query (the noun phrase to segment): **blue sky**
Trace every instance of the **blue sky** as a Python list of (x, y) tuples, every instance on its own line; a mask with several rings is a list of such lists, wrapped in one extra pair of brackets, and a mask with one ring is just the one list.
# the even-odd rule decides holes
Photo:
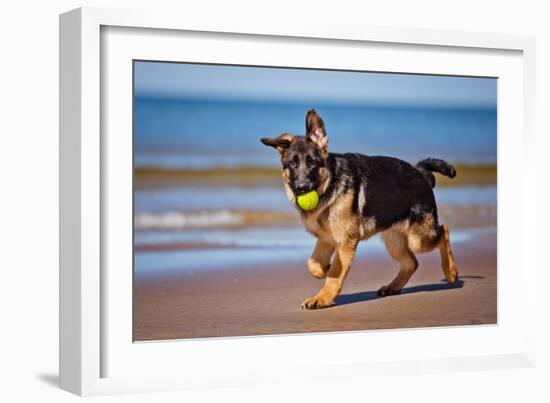
[(355, 104), (439, 106), (496, 109), (496, 90), (497, 80), (492, 78), (483, 78), (377, 73), (249, 67), (187, 64), (181, 63), (147, 62), (135, 62), (135, 94), (140, 97), (191, 98), (275, 102), (308, 102), (314, 99), (319, 104)]

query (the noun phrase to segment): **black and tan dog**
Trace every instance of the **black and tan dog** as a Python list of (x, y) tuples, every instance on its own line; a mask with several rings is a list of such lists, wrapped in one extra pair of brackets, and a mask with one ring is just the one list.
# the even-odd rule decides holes
[(370, 156), (355, 153), (337, 154), (328, 152), (328, 138), (324, 123), (320, 116), (312, 109), (306, 114), (306, 136), (298, 136), (285, 133), (276, 138), (262, 138), (261, 142), (278, 150), (283, 167), (284, 186), (289, 200), (296, 205), (297, 196), (315, 189), (319, 196), (319, 204), (314, 210), (305, 211), (298, 208), (307, 231), (318, 237), (312, 256), (308, 260), (308, 269), (313, 276), (326, 279), (323, 287), (318, 294), (305, 300), (301, 307), (305, 309), (315, 309), (330, 306), (340, 292), (359, 242), (381, 232), (386, 247), (391, 257), (400, 263), (400, 270), (397, 276), (391, 283), (380, 288), (378, 294), (382, 296), (398, 294), (418, 267), (418, 263), (414, 253), (429, 252), (437, 247), (441, 255), (442, 269), (447, 280), (451, 284), (456, 282), (458, 275), (457, 269), (450, 245), (448, 226), (439, 224), (435, 199), (432, 189), (435, 185), (435, 178), (432, 172), (437, 172), (452, 178), (457, 174), (453, 166), (441, 160), (427, 159), (419, 162), (415, 167), (404, 161), (392, 157)]

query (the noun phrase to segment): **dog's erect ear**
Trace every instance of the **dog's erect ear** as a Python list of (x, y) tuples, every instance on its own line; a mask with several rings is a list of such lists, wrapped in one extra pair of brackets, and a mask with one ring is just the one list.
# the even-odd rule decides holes
[(323, 120), (317, 113), (313, 108), (307, 112), (306, 119), (306, 140), (316, 145), (319, 149), (324, 158), (328, 158), (328, 137)]
[(281, 159), (283, 159), (285, 153), (288, 149), (295, 138), (294, 136), (288, 133), (284, 133), (276, 138), (262, 138), (261, 141), (264, 145), (270, 146), (276, 148), (279, 152), (281, 156)]

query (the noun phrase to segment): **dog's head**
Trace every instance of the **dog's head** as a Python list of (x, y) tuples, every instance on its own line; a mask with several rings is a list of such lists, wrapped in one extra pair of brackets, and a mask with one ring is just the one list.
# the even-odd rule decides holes
[(326, 184), (328, 176), (327, 162), (328, 156), (328, 137), (325, 128), (324, 122), (315, 110), (311, 109), (306, 116), (306, 132), (305, 136), (295, 136), (289, 133), (285, 133), (275, 138), (261, 138), (263, 144), (276, 148), (279, 152), (281, 161), (283, 166), (283, 179), (295, 196), (315, 190), (320, 194), (324, 193), (324, 185)]

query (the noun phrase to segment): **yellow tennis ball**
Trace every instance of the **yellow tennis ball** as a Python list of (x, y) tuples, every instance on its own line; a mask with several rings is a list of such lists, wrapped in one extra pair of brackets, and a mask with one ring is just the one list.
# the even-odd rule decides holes
[(314, 190), (307, 193), (298, 196), (297, 200), (298, 204), (303, 210), (308, 211), (315, 209), (317, 206), (319, 201), (319, 197), (316, 191)]

